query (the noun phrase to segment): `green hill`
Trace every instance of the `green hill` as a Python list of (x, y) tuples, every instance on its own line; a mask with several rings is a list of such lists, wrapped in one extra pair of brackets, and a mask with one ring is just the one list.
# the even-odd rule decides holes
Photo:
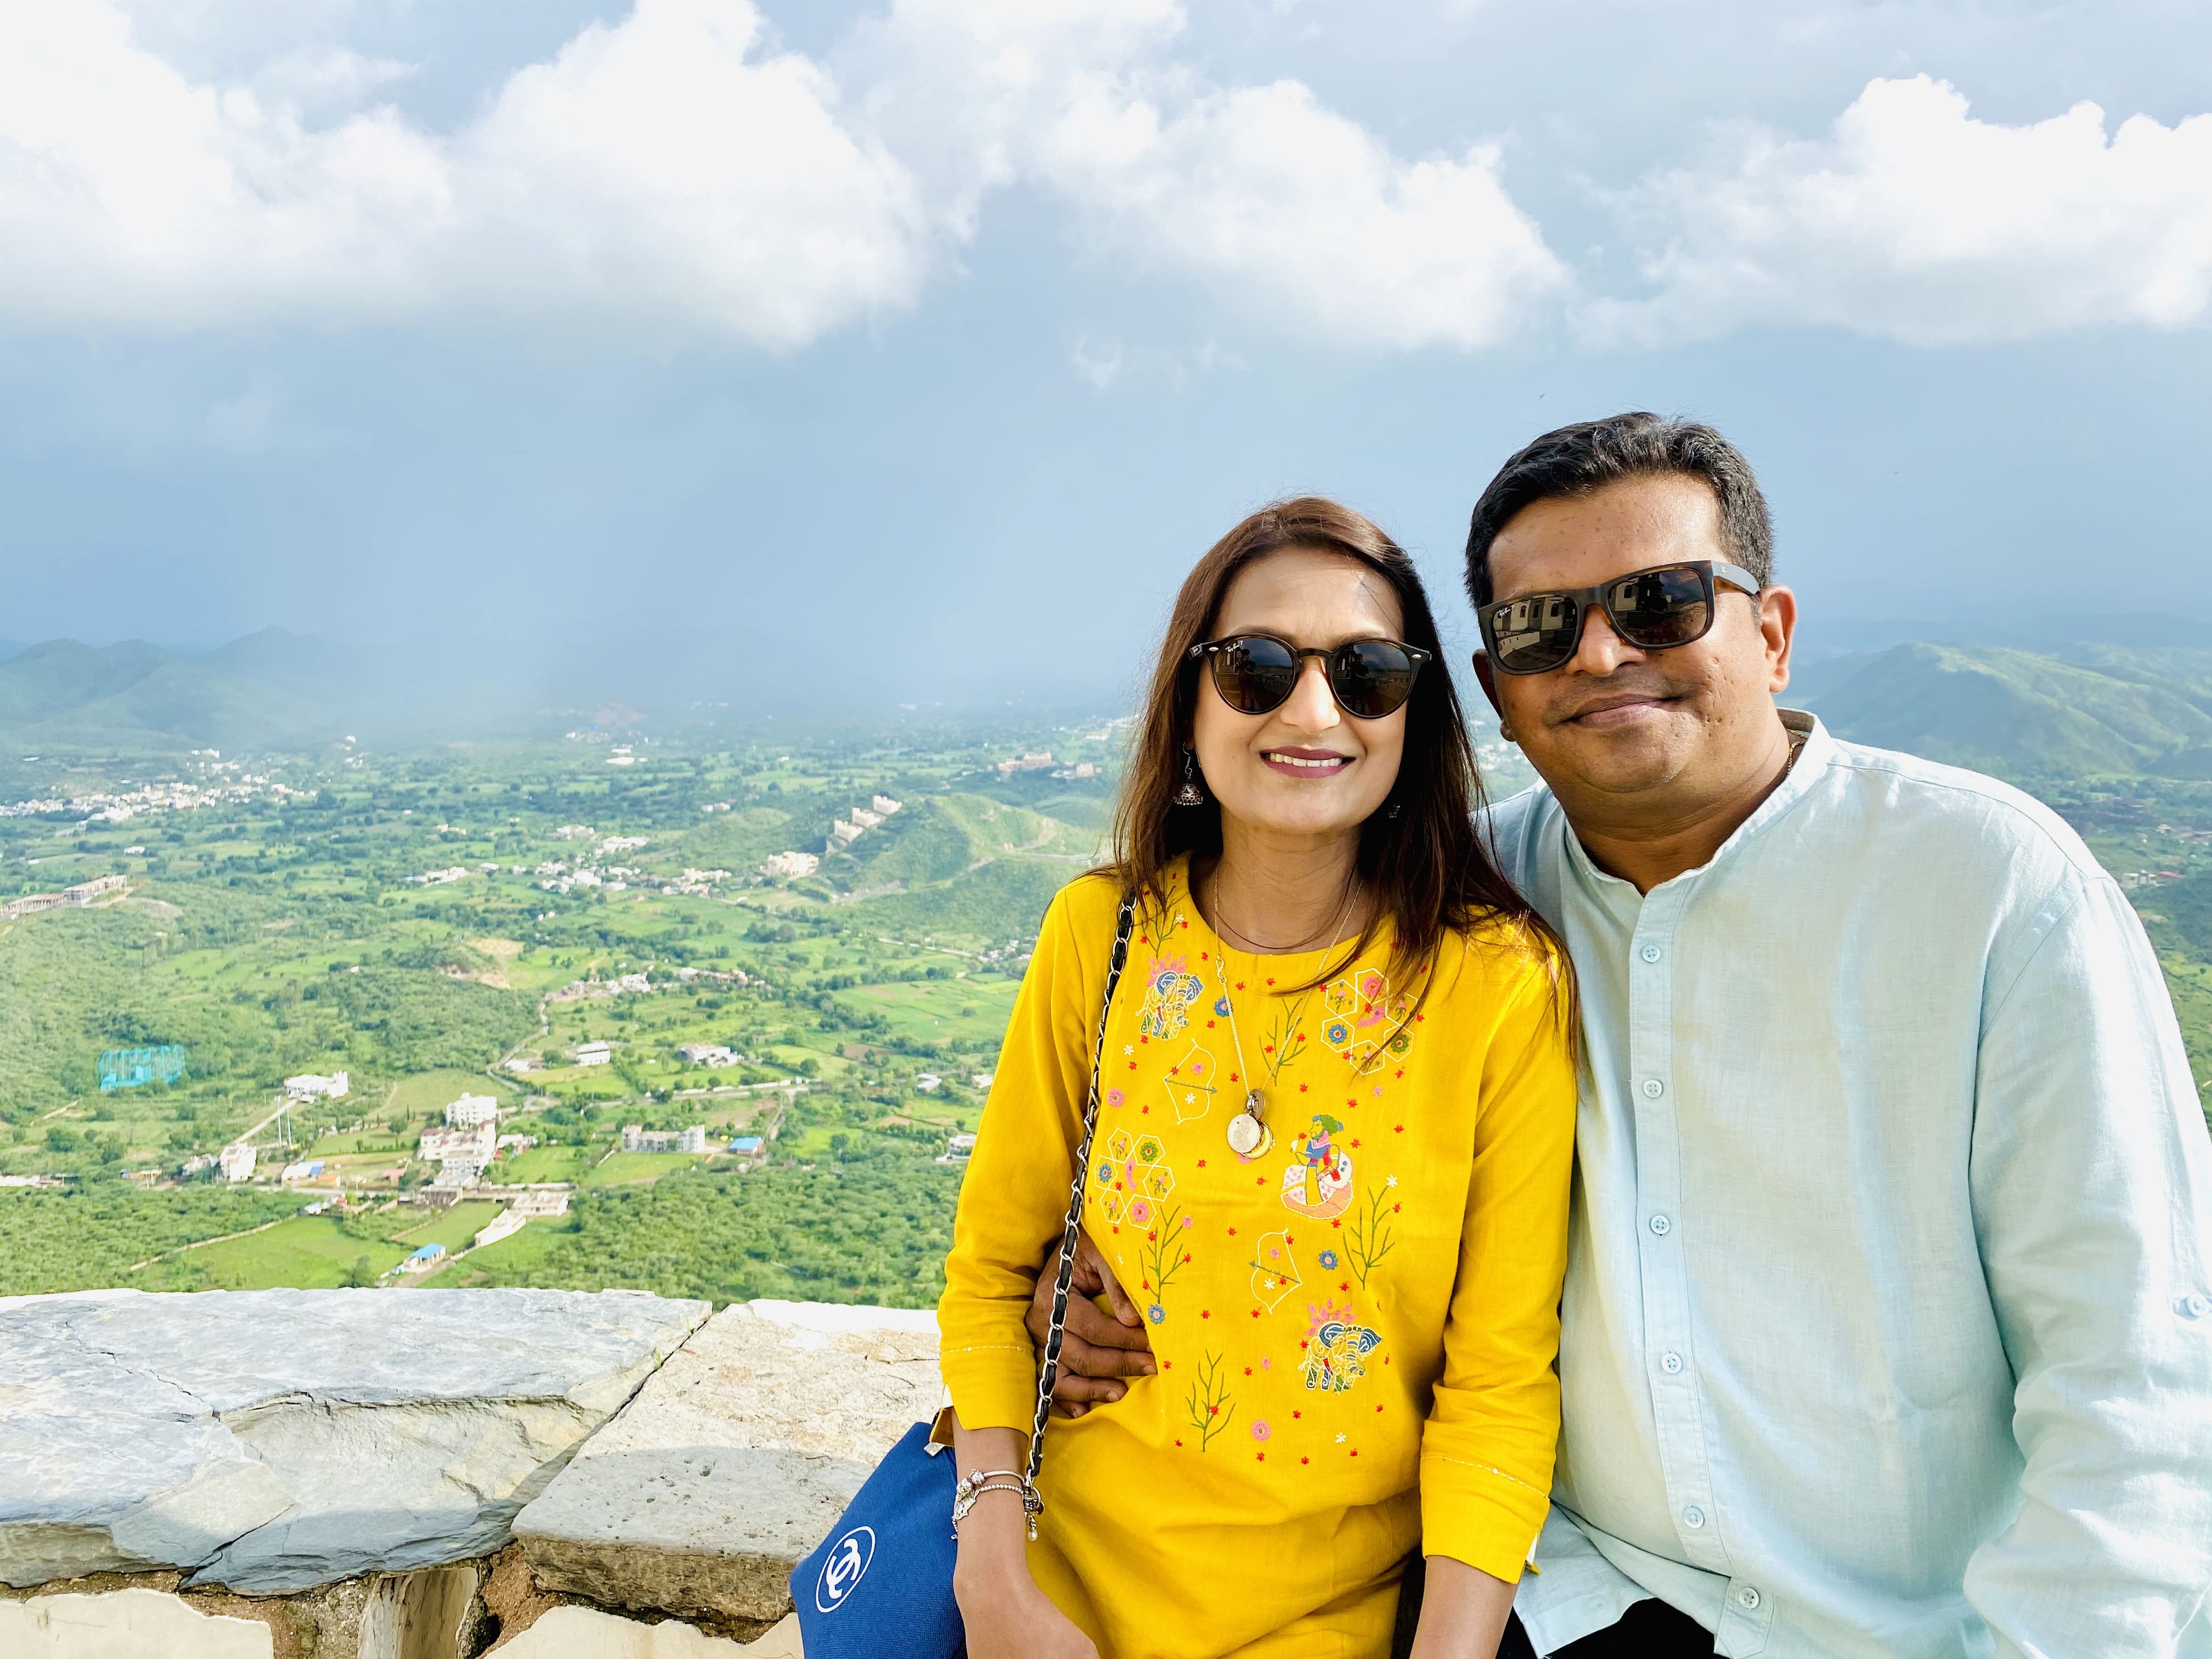
[(313, 690), (311, 643), (269, 630), (205, 656), (185, 655), (137, 641), (96, 647), (72, 641), (47, 641), (0, 660), (0, 732), (15, 746), (80, 744), (122, 749), (195, 746), (261, 747), (302, 741), (330, 732), (336, 716)]
[(2212, 653), (2096, 645), (2067, 647), (2063, 657), (1999, 647), (1913, 643), (1881, 653), (1804, 698), (1839, 737), (1982, 769), (2014, 775), (2126, 774), (2202, 776), (2212, 747)]
[(1045, 857), (1073, 863), (1090, 860), (1095, 840), (1093, 834), (1041, 814), (973, 794), (952, 794), (919, 799), (854, 843), (848, 854), (860, 870), (854, 884), (872, 889), (895, 883), (908, 888), (950, 880), (1008, 856)]

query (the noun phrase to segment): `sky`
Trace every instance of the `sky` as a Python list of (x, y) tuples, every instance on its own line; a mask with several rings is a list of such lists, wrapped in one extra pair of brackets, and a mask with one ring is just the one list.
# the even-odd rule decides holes
[(1468, 507), (1502, 459), (1550, 426), (1638, 406), (1714, 422), (1759, 468), (1811, 649), (1966, 635), (1992, 619), (2141, 611), (2210, 617), (2202, 460), (2212, 421), (2212, 16), (2185, 0), (2050, 4), (1942, 0), (0, 0), (0, 639), (141, 639), (197, 649), (272, 624), (384, 653), (398, 676), (565, 667), (608, 693), (672, 691), (769, 705), (1049, 696), (1127, 690), (1191, 561), (1246, 512), (1285, 493), (1325, 492), (1370, 513), (1420, 558), (1456, 650), (1474, 642), (1456, 580)]

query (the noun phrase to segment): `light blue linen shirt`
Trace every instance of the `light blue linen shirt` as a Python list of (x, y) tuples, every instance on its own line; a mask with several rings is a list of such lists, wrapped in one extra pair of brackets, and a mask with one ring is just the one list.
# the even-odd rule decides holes
[(1587, 1048), (1561, 1343), (1564, 1429), (1552, 1513), (1516, 1603), (1540, 1655), (1613, 1623), (1632, 1602), (1655, 1594), (1715, 1632), (1719, 1655), (1866, 1659), (2120, 1659), (2212, 1652), (2203, 1603), (2212, 1563), (2212, 1154), (2160, 970), (2130, 906), (2075, 833), (2039, 803), (1990, 778), (1835, 740), (1808, 715), (1784, 716), (1808, 736), (1793, 771), (1707, 864), (1643, 894), (1595, 866), (1543, 788), (1501, 804), (1491, 818), (1503, 869), (1565, 937), (1577, 970)]

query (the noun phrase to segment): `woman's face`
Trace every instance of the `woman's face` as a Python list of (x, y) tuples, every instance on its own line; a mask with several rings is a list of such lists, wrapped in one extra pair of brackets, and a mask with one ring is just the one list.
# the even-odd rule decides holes
[[(1206, 786), (1219, 803), (1224, 819), (1278, 834), (1327, 837), (1354, 830), (1379, 808), (1395, 783), (1401, 763), (1407, 709), (1374, 720), (1350, 717), (1337, 706), (1319, 659), (1308, 658), (1291, 698), (1267, 714), (1247, 715), (1228, 706), (1214, 688), (1210, 664), (1200, 664), (1192, 739)], [(1211, 638), (1267, 633), (1297, 647), (1331, 649), (1352, 639), (1402, 639), (1403, 620), (1395, 594), (1385, 580), (1361, 563), (1335, 553), (1299, 547), (1272, 553), (1240, 571), (1225, 592)]]

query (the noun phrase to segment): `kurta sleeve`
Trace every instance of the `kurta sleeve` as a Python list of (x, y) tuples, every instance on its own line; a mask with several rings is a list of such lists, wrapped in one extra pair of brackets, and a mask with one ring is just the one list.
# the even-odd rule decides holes
[(1117, 902), (1110, 880), (1091, 876), (1070, 885), (1051, 903), (1014, 1007), (962, 1189), (939, 1313), (942, 1376), (963, 1427), (1031, 1430), (1037, 1380), (1037, 1356), (1024, 1322), (1044, 1255), (1062, 1232), (1089, 1080), (1091, 1049), (1112, 939)]
[(1559, 1422), (1559, 1385), (1556, 1370), (1576, 1117), (1576, 1079), (1565, 1023), (1547, 971), (1531, 968), (1503, 1006), (1481, 1062), (1474, 1157), (1457, 1273), (1444, 1336), (1444, 1363), (1422, 1440), (1420, 1474), (1425, 1555), (1448, 1556), (1509, 1582), (1516, 1582), (1547, 1513)]

